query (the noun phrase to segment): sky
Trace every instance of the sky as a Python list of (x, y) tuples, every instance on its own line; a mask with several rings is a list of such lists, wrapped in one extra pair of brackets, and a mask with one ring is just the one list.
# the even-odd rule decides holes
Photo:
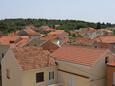
[(82, 20), (92, 22), (106, 22), (115, 23), (115, 0), (0, 0), (0, 19), (13, 18), (39, 18), (56, 19), (69, 19)]

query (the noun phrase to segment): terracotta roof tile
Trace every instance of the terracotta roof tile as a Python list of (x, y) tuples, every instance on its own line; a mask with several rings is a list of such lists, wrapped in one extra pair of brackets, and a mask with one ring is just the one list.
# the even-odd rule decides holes
[(46, 36), (42, 39), (46, 40), (51, 41), (57, 38), (57, 36), (55, 35), (50, 35)]
[(54, 57), (58, 60), (66, 61), (71, 62), (76, 64), (80, 64), (90, 66), (96, 62), (100, 57), (103, 53), (104, 55), (105, 49), (103, 49), (97, 48), (99, 49), (95, 48), (84, 47), (78, 46), (66, 46), (61, 48), (60, 48), (53, 52), (52, 55)]
[(65, 32), (64, 30), (56, 30), (47, 34), (50, 35), (57, 35), (61, 34)]
[(101, 36), (94, 39), (94, 40), (98, 42), (109, 43), (115, 43), (115, 36)]
[(76, 42), (81, 43), (92, 43), (93, 41), (93, 39), (80, 37), (77, 37), (76, 40)]
[(23, 70), (29, 70), (43, 68), (44, 67), (55, 66), (55, 62), (53, 58), (50, 58), (49, 53), (48, 51), (43, 51), (43, 49), (41, 48), (32, 47), (20, 48), (19, 47), (14, 49), (13, 50), (13, 51), (17, 60), (19, 64)]
[(18, 38), (20, 37), (16, 36), (0, 36), (0, 44), (10, 44), (10, 41), (14, 41)]
[(30, 35), (39, 35), (37, 32), (30, 28), (25, 29), (23, 30), (28, 33)]
[(27, 42), (28, 44), (29, 39), (27, 38), (21, 38), (19, 42), (16, 43), (16, 47), (23, 47)]

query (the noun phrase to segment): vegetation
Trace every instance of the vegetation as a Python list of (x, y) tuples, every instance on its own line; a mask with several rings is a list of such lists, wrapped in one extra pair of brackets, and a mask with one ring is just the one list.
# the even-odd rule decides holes
[(113, 30), (113, 35), (115, 35), (115, 30)]
[(58, 28), (57, 29), (65, 30), (66, 31), (75, 30), (81, 28), (91, 27), (97, 29), (109, 27), (114, 26), (109, 23), (105, 24), (106, 23), (99, 23), (101, 22), (95, 23), (82, 21), (74, 20), (55, 20), (41, 19), (3, 19), (5, 20), (0, 20), (0, 31), (4, 33), (5, 34), (7, 34), (14, 31), (22, 29), (26, 26), (29, 25), (33, 25), (37, 27), (39, 27), (43, 25), (48, 25), (48, 26), (53, 28), (57, 25), (59, 26), (55, 28)]

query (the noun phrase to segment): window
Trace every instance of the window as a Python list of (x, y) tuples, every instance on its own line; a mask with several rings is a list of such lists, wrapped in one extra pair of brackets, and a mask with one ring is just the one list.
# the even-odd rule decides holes
[(8, 79), (10, 79), (10, 72), (7, 68), (6, 73), (7, 80)]
[(41, 73), (36, 73), (36, 82), (38, 83), (39, 82), (43, 82), (44, 80), (44, 72), (39, 72)]
[(2, 53), (2, 59), (4, 57), (4, 53)]
[(105, 57), (105, 63), (108, 63), (108, 57)]
[(98, 48), (98, 46), (93, 46), (96, 48)]
[(49, 80), (54, 79), (54, 71), (50, 72), (49, 73)]

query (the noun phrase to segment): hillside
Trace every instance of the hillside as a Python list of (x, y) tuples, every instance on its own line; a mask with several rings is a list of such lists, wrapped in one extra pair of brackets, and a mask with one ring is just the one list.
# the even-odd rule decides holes
[[(33, 25), (37, 27), (38, 28), (43, 25), (48, 25), (48, 26), (53, 28), (62, 29), (66, 31), (73, 30), (81, 28), (91, 27), (97, 29), (110, 27), (114, 26), (110, 23), (103, 23), (97, 22), (99, 23), (88, 22), (76, 20), (55, 20), (41, 19), (3, 19), (5, 20), (0, 20), (0, 30), (3, 34), (7, 34), (14, 31), (21, 29), (22, 29), (26, 26), (29, 25)], [(59, 27), (56, 27), (57, 26)]]

